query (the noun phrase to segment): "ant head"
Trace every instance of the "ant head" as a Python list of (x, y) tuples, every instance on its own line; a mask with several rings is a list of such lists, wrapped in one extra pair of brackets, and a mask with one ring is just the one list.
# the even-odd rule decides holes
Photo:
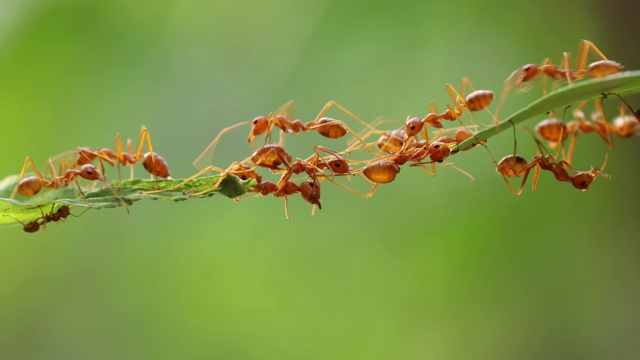
[(345, 159), (341, 157), (337, 156), (333, 156), (335, 157), (327, 163), (333, 173), (344, 174), (351, 172), (352, 169), (350, 169), (349, 165)]
[(69, 206), (65, 205), (61, 206), (56, 212), (56, 215), (60, 217), (61, 218), (67, 218), (70, 214), (70, 210)]
[(602, 173), (607, 164), (608, 160), (608, 155), (607, 155), (601, 168), (593, 168), (587, 172), (578, 172), (571, 180), (574, 187), (583, 191), (587, 191), (590, 185), (596, 177), (601, 177), (606, 179), (610, 179), (610, 175)]
[(234, 174), (241, 180), (246, 181), (250, 179), (255, 179), (257, 183), (261, 183), (262, 179), (261, 175), (256, 172), (251, 166), (244, 164), (241, 169), (237, 171), (238, 172)]
[(538, 65), (534, 64), (527, 64), (520, 69), (521, 75), (520, 81), (522, 82), (526, 82), (531, 80), (536, 77), (539, 71)]
[(79, 175), (85, 179), (90, 180), (99, 180), (105, 182), (106, 182), (106, 180), (104, 176), (96, 169), (94, 165), (90, 164), (86, 164), (81, 167), (79, 171)]
[(435, 162), (441, 162), (450, 155), (450, 149), (447, 144), (442, 142), (435, 141), (430, 144), (428, 149), (429, 155), (431, 160)]
[(408, 118), (406, 122), (406, 125), (405, 132), (407, 136), (414, 136), (418, 134), (422, 129), (423, 127), (422, 119), (415, 117), (412, 118)]
[(300, 184), (300, 191), (303, 198), (308, 202), (314, 205), (317, 205), (319, 209), (321, 209), (320, 196), (320, 185), (315, 182), (305, 181)]
[(269, 124), (269, 120), (264, 116), (259, 116), (254, 119), (251, 123), (251, 132), (248, 139), (249, 142), (253, 141), (253, 137), (260, 135), (266, 131), (268, 130)]
[(571, 178), (571, 181), (574, 187), (583, 191), (587, 191), (589, 186), (597, 175), (592, 174), (593, 169), (592, 171), (586, 172), (581, 172), (577, 173), (574, 177)]

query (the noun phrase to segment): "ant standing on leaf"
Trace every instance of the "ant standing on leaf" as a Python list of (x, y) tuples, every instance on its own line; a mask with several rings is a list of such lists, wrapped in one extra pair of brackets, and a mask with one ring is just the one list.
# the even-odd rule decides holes
[[(104, 166), (103, 162), (107, 162), (110, 166), (118, 165), (118, 175), (121, 184), (120, 166), (129, 166), (131, 170), (130, 178), (133, 179), (133, 166), (141, 161), (145, 170), (154, 176), (170, 179), (170, 172), (166, 160), (161, 156), (153, 151), (153, 149), (148, 129), (142, 125), (137, 150), (134, 155), (132, 140), (128, 138), (127, 142), (128, 152), (124, 152), (121, 137), (118, 132), (115, 139), (116, 152), (106, 148), (100, 148), (96, 150), (86, 147), (78, 149), (76, 162), (71, 167), (76, 168), (86, 164), (91, 164), (97, 159), (99, 160), (102, 172), (104, 172)], [(145, 139), (149, 151), (143, 154), (142, 150)]]
[[(45, 179), (35, 165), (31, 157), (26, 157), (24, 164), (18, 179), (18, 183), (15, 188), (10, 198), (14, 199), (17, 194), (27, 197), (35, 195), (44, 187), (46, 189), (58, 189), (64, 186), (68, 186), (73, 181), (76, 185), (86, 204), (93, 206), (87, 202), (86, 197), (77, 179), (79, 177), (92, 181), (97, 180), (102, 181), (107, 188), (118, 198), (125, 208), (128, 214), (130, 212), (127, 203), (120, 196), (108, 183), (105, 177), (91, 164), (85, 164), (81, 166), (79, 170), (73, 169), (66, 170), (63, 175), (57, 177), (51, 158), (49, 161), (49, 166), (51, 173), (51, 180)], [(36, 176), (31, 176), (25, 177), (25, 173), (30, 166), (34, 171)]]

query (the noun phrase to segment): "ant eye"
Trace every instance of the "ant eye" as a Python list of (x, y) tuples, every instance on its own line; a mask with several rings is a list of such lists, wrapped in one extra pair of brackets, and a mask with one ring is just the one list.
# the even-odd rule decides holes
[(583, 181), (580, 183), (581, 187), (585, 187), (587, 185), (586, 181)]
[(411, 126), (410, 127), (411, 130), (415, 130), (415, 125), (413, 125)]
[(90, 170), (91, 169), (87, 170), (86, 174), (87, 172), (87, 175), (91, 175), (94, 173)]
[(254, 125), (257, 124), (258, 120), (259, 119), (254, 119), (253, 123)]
[(314, 183), (310, 183), (309, 184), (311, 187), (315, 187), (315, 184)]
[(335, 162), (335, 167), (338, 167), (338, 169), (341, 165), (338, 161), (336, 164)]
[(438, 149), (440, 146), (441, 145), (438, 144), (434, 145), (434, 148)]

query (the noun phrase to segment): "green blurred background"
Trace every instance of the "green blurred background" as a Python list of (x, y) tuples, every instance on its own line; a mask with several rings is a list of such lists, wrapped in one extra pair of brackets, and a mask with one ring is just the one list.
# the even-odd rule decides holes
[[(637, 359), (640, 324), (638, 188), (638, 139), (618, 140), (612, 152), (594, 134), (579, 138), (574, 165), (581, 170), (600, 165), (608, 152), (610, 181), (597, 179), (586, 194), (544, 173), (536, 193), (528, 186), (520, 198), (513, 197), (482, 148), (455, 156), (453, 161), (476, 178), (475, 184), (451, 169), (441, 169), (434, 179), (417, 168), (404, 168), (395, 183), (381, 186), (373, 199), (362, 199), (327, 183), (322, 192), (323, 209), (311, 218), (309, 205), (296, 196), (290, 199), (291, 220), (284, 218), (283, 201), (272, 197), (235, 202), (222, 197), (178, 203), (145, 201), (134, 204), (131, 216), (120, 210), (98, 210), (30, 235), (17, 226), (0, 229), (0, 359), (205, 359)], [(382, 115), (397, 119), (426, 113), (428, 101), (447, 104), (446, 82), (458, 87), (462, 76), (469, 76), (477, 87), (500, 91), (505, 78), (517, 67), (549, 57), (558, 62), (564, 50), (575, 55), (579, 39), (589, 39), (628, 69), (640, 69), (636, 21), (640, 5), (632, 1), (444, 2), (307, 1), (233, 2), (198, 1), (2, 1), (0, 15), (0, 118), (2, 122), (0, 177), (18, 172), (27, 154), (42, 165), (48, 157), (79, 146), (112, 147), (115, 134), (136, 138), (143, 123), (150, 128), (155, 149), (166, 158), (176, 179), (195, 173), (191, 163), (222, 128), (274, 110), (289, 99), (296, 99), (298, 117), (309, 120), (332, 98), (368, 121)], [(246, 128), (231, 133), (220, 146), (214, 162), (221, 167), (250, 155)], [(345, 145), (310, 134), (286, 140), (293, 157), (307, 157), (309, 142), (336, 148)], [(529, 94), (511, 95), (503, 113), (510, 114), (540, 95), (539, 83)], [(513, 140), (509, 131), (490, 140), (491, 151), (500, 157), (512, 152)], [(534, 156), (534, 144), (521, 129), (519, 153)]]

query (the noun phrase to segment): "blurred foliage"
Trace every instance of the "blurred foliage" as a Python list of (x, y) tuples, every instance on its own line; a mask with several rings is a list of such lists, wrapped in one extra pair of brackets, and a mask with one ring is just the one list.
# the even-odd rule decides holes
[[(0, 245), (0, 350), (6, 359), (132, 358), (319, 359), (445, 359), (636, 358), (637, 350), (640, 245), (638, 241), (638, 139), (617, 140), (611, 151), (593, 134), (579, 137), (574, 162), (581, 169), (600, 164), (608, 153), (610, 181), (597, 181), (586, 194), (543, 175), (535, 193), (527, 188), (520, 198), (513, 198), (486, 153), (471, 150), (457, 156), (454, 164), (477, 178), (473, 185), (457, 172), (442, 168), (434, 179), (419, 169), (406, 168), (393, 183), (380, 186), (373, 199), (362, 199), (336, 187), (323, 186), (323, 209), (311, 218), (309, 205), (300, 198), (291, 198), (289, 222), (282, 215), (282, 200), (271, 197), (239, 201), (139, 202), (128, 216), (124, 211), (88, 211), (81, 220), (52, 225), (36, 234), (25, 234), (20, 226), (2, 229)], [(640, 4), (631, 1), (499, 2), (244, 1), (231, 2), (166, 0), (154, 2), (67, 0), (9, 1), (0, 13), (0, 112), (3, 126), (1, 174), (16, 174), (27, 154), (39, 162), (78, 146), (112, 147), (114, 135), (135, 136), (143, 123), (151, 130), (155, 150), (167, 160), (174, 176), (186, 178), (195, 172), (190, 163), (223, 127), (267, 113), (295, 98), (300, 119), (313, 118), (327, 101), (334, 99), (368, 122), (381, 115), (400, 120), (425, 113), (431, 100), (440, 105), (450, 101), (444, 85), (468, 76), (478, 88), (499, 90), (513, 69), (548, 58), (559, 61), (565, 51), (575, 54), (579, 39), (590, 39), (609, 57), (631, 70), (640, 69), (635, 23)], [(221, 167), (252, 154), (245, 132), (237, 129), (220, 142), (214, 163)], [(308, 142), (333, 148), (344, 147), (342, 140), (328, 142), (313, 134), (287, 138), (287, 148), (293, 156), (308, 157)], [(528, 93), (511, 96), (502, 113), (509, 114), (540, 97), (539, 83)], [(513, 152), (513, 136), (506, 132), (487, 143), (496, 156)], [(518, 151), (526, 157), (534, 155), (535, 145), (524, 131), (518, 131)], [(618, 103), (606, 103), (609, 116), (617, 115)], [(544, 115), (523, 125), (532, 127)], [(637, 108), (638, 97), (627, 98)]]

